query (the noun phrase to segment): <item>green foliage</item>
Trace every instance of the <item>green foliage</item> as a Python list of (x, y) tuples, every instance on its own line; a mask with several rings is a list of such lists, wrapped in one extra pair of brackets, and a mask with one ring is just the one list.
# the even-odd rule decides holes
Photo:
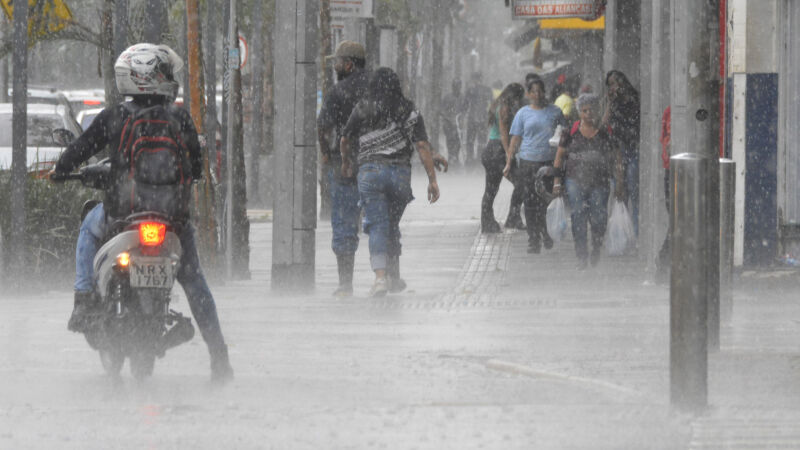
[[(79, 231), (81, 208), (85, 201), (94, 198), (98, 198), (102, 195), (97, 191), (85, 188), (78, 183), (53, 184), (45, 180), (29, 177), (27, 181), (26, 210), (26, 274), (36, 281), (41, 288), (69, 285), (69, 281), (74, 275), (75, 245)], [(0, 211), (5, 211), (0, 217), (0, 229), (2, 233), (3, 256), (8, 255), (11, 229), (10, 198), (10, 179), (8, 172), (0, 173)]]

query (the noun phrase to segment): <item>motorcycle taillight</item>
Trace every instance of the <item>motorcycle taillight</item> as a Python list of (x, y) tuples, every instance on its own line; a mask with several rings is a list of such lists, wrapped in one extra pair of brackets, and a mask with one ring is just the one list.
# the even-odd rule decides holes
[(164, 242), (166, 233), (166, 225), (158, 222), (144, 222), (139, 225), (139, 241), (141, 246), (148, 247), (155, 247), (160, 245)]

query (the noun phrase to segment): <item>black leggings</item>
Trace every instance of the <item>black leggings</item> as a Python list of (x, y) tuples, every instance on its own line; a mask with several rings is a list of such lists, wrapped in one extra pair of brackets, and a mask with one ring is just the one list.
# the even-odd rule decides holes
[[(537, 194), (535, 189), (536, 173), (540, 168), (553, 165), (553, 161), (537, 162), (532, 161), (520, 160), (519, 165), (520, 177), (521, 181), (524, 186), (524, 195), (526, 226), (529, 238), (529, 243), (539, 243), (541, 238), (550, 239), (547, 233), (546, 220), (546, 210), (548, 205), (546, 199)], [(545, 188), (548, 192), (552, 192), (553, 182), (553, 177), (544, 177)]]
[[(481, 224), (485, 225), (495, 220), (493, 208), (493, 204), (503, 178), (503, 172), (506, 162), (506, 155), (500, 140), (493, 139), (489, 140), (481, 156), (481, 161), (485, 170), (485, 188), (481, 205)], [(509, 218), (514, 215), (518, 215), (520, 206), (522, 204), (524, 191), (523, 186), (517, 181), (516, 170), (512, 170), (512, 174), (511, 178), (514, 185), (514, 190), (512, 194)]]

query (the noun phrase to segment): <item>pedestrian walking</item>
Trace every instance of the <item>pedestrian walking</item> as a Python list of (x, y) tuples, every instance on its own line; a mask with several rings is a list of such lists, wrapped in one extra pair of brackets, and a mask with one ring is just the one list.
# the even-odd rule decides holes
[(413, 198), (410, 182), (411, 172), (411, 158), (415, 147), (428, 176), (427, 198), (432, 203), (436, 202), (440, 195), (435, 173), (433, 156), (426, 132), (423, 118), (412, 102), (404, 97), (397, 74), (389, 68), (379, 68), (372, 76), (369, 83), (368, 96), (357, 104), (344, 129), (341, 144), (342, 164), (341, 168), (343, 177), (351, 177), (355, 171), (350, 156), (357, 147), (358, 187), (365, 214), (364, 221), (364, 230), (369, 236), (370, 263), (375, 275), (375, 280), (369, 294), (374, 297), (384, 296), (387, 292), (400, 292), (407, 286), (400, 276), (399, 260), (401, 249), (399, 223), (406, 206)]
[(617, 144), (620, 148), (624, 166), (624, 183), (617, 183), (617, 195), (626, 199), (634, 227), (634, 231), (638, 236), (639, 194), (639, 147), (640, 125), (640, 99), (639, 94), (622, 72), (615, 70), (610, 70), (606, 76), (607, 98), (607, 107), (601, 125), (610, 127)]
[(353, 291), (352, 287), (355, 255), (359, 243), (358, 230), (360, 215), (359, 198), (357, 182), (354, 176), (343, 176), (340, 170), (342, 163), (342, 156), (339, 150), (339, 142), (345, 125), (357, 102), (365, 96), (369, 78), (369, 72), (365, 70), (366, 54), (364, 47), (360, 44), (352, 41), (343, 41), (338, 45), (334, 55), (328, 58), (334, 59), (334, 68), (338, 81), (324, 100), (317, 120), (318, 136), (324, 175), (328, 177), (331, 206), (332, 248), (337, 260), (339, 284), (333, 295), (337, 297), (349, 297)]
[[(481, 232), (486, 233), (499, 233), (501, 229), (494, 216), (493, 204), (503, 177), (503, 171), (506, 161), (507, 150), (510, 144), (509, 132), (512, 120), (519, 109), (524, 106), (524, 87), (518, 83), (511, 83), (503, 89), (500, 95), (492, 104), (489, 110), (488, 119), (490, 130), (487, 143), (482, 155), (481, 160), (485, 170), (485, 188), (481, 205)], [(515, 186), (512, 195), (511, 204), (506, 222), (506, 227), (519, 227), (522, 223), (520, 215), (520, 210), (524, 189), (517, 176), (516, 163), (509, 174), (509, 179)]]
[[(576, 102), (580, 120), (574, 123), (571, 129), (562, 133), (554, 165), (557, 175), (554, 180), (553, 194), (561, 195), (565, 186), (571, 212), (572, 231), (579, 270), (586, 269), (589, 264), (595, 266), (599, 260), (608, 219), (608, 199), (610, 192), (610, 181), (615, 174), (617, 179), (622, 177), (620, 153), (613, 141), (607, 128), (600, 127), (601, 113), (600, 97), (593, 94), (581, 94)], [(588, 248), (587, 235), (590, 227), (592, 248), (590, 255)]]
[(465, 94), (466, 122), (467, 133), (465, 151), (466, 149), (465, 164), (470, 164), (477, 160), (477, 153), (475, 148), (476, 142), (480, 145), (484, 140), (486, 133), (486, 113), (493, 99), (491, 88), (482, 84), (482, 76), (480, 72), (474, 72), (470, 78), (470, 86)]
[(442, 99), (441, 109), (440, 113), (442, 128), (445, 138), (449, 162), (458, 163), (461, 146), (461, 140), (459, 132), (459, 119), (465, 108), (464, 98), (461, 94), (462, 83), (460, 79), (454, 79), (451, 86), (451, 92)]
[[(515, 156), (519, 165), (520, 179), (524, 186), (525, 219), (529, 240), (528, 253), (539, 253), (543, 243), (546, 249), (552, 248), (553, 242), (546, 229), (545, 218), (547, 204), (545, 198), (536, 192), (536, 175), (540, 168), (548, 166), (552, 167), (557, 148), (550, 146), (549, 142), (558, 124), (567, 125), (559, 108), (547, 102), (544, 83), (537, 77), (530, 77), (526, 87), (526, 96), (530, 103), (518, 111), (513, 120), (510, 131), (511, 139), (503, 174), (509, 176)], [(549, 177), (544, 180), (546, 191), (552, 190), (553, 178)]]

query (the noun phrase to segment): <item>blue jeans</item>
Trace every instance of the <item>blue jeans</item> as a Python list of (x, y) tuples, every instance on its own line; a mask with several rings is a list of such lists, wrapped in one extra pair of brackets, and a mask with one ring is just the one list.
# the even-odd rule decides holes
[[(195, 226), (188, 224), (179, 235), (183, 253), (181, 257), (180, 266), (176, 278), (183, 288), (193, 315), (204, 339), (212, 352), (217, 350), (224, 345), (224, 339), (222, 335), (214, 299), (207, 284), (200, 265), (195, 238)], [(76, 291), (92, 291), (94, 287), (93, 260), (107, 230), (107, 225), (102, 202), (91, 210), (82, 222), (76, 248), (76, 280), (74, 286)]]
[(628, 198), (628, 202), (635, 233), (638, 237), (639, 211), (639, 158), (638, 151), (634, 149), (634, 151), (625, 156), (625, 176), (626, 190)]
[(336, 255), (353, 254), (357, 251), (359, 241), (358, 232), (360, 214), (358, 185), (356, 179), (344, 179), (339, 173), (341, 164), (334, 163), (327, 170), (331, 200), (332, 250)]
[(364, 223), (364, 232), (369, 235), (369, 247), (372, 270), (386, 270), (388, 257), (395, 257), (401, 254), (399, 222), (407, 205), (413, 198), (410, 182), (411, 167), (384, 163), (366, 163), (359, 166), (358, 179), (358, 186), (362, 206), (365, 212)]
[(592, 243), (594, 248), (599, 249), (602, 245), (607, 223), (608, 215), (607, 205), (610, 189), (608, 185), (596, 187), (587, 187), (583, 186), (575, 180), (567, 178), (566, 183), (566, 190), (571, 210), (572, 231), (576, 254), (579, 259), (588, 259), (588, 244), (587, 239), (588, 229), (587, 225), (591, 225)]

